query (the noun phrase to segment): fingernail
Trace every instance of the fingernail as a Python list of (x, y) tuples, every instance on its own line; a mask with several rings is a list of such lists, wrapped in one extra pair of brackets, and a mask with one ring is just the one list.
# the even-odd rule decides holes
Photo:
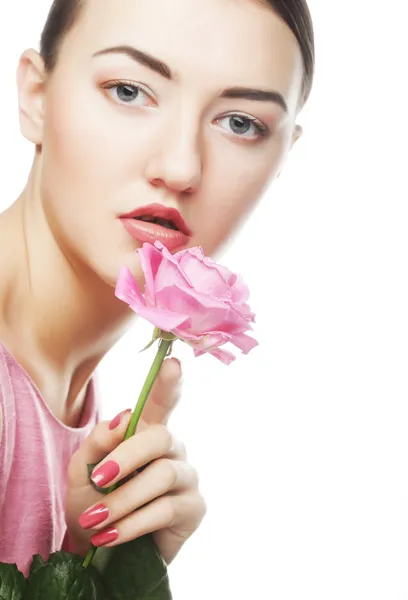
[(94, 483), (100, 487), (107, 484), (111, 481), (119, 474), (120, 470), (120, 465), (115, 461), (111, 460), (106, 462), (95, 470), (92, 475), (91, 478)]
[(91, 543), (95, 546), (100, 546), (115, 541), (119, 535), (118, 530), (114, 528), (111, 528), (104, 531), (98, 533), (91, 537)]
[(132, 412), (132, 409), (127, 409), (122, 411), (117, 415), (114, 418), (110, 423), (109, 425), (109, 429), (112, 430), (117, 427), (120, 423), (122, 419), (123, 416), (128, 412)]
[(177, 358), (176, 357), (172, 357), (178, 364), (180, 368), (181, 374), (183, 374), (183, 370), (181, 361)]
[(106, 506), (102, 504), (98, 504), (84, 512), (78, 519), (79, 524), (85, 529), (93, 527), (101, 523), (106, 520), (109, 514), (109, 510)]

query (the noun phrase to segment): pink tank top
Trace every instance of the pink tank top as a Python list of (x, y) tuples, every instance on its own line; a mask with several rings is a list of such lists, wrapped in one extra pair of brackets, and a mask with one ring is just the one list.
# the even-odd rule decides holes
[(0, 342), (0, 408), (2, 415), (2, 423), (0, 439), (0, 562), (15, 564), (27, 577), (33, 555), (39, 553), (45, 561), (51, 553), (62, 549), (71, 550), (64, 542), (66, 531), (64, 508), (66, 489), (66, 474), (70, 458), (98, 422), (97, 388), (94, 375), (88, 385), (84, 409), (78, 428), (67, 427), (53, 415), (30, 376)]

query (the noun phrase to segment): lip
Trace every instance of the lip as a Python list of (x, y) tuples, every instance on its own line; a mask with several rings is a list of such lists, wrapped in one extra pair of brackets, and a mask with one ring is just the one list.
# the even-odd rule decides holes
[[(127, 232), (135, 239), (140, 242), (147, 242), (152, 244), (156, 241), (160, 241), (169, 251), (187, 245), (190, 240), (192, 233), (187, 226), (180, 214), (176, 209), (168, 208), (159, 204), (151, 204), (134, 210), (119, 217), (119, 218)], [(134, 218), (143, 215), (172, 220), (179, 230), (170, 229), (155, 223), (144, 221), (140, 221)]]
[[(180, 213), (176, 209), (167, 207), (157, 203), (141, 207), (130, 212), (120, 216), (121, 219), (128, 219), (140, 216), (149, 216), (171, 220), (176, 226), (180, 232), (186, 236), (190, 237), (192, 233), (186, 224)], [(167, 231), (173, 231), (172, 229)]]

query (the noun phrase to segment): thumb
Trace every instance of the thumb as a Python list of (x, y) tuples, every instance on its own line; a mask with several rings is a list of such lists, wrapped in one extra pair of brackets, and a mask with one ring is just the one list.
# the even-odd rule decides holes
[(141, 420), (148, 424), (167, 424), (169, 418), (179, 401), (181, 393), (182, 373), (180, 360), (172, 358), (164, 361), (151, 390), (142, 413)]

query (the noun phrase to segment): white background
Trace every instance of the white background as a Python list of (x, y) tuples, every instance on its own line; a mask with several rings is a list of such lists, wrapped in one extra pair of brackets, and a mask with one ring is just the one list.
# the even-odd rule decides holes
[[(169, 568), (175, 600), (243, 599), (384, 600), (408, 598), (408, 457), (407, 362), (408, 358), (407, 219), (407, 50), (403, 0), (350, 0), (310, 1), (316, 27), (317, 67), (314, 92), (300, 120), (306, 136), (294, 149), (281, 177), (265, 196), (261, 207), (221, 262), (243, 274), (252, 291), (251, 304), (257, 315), (256, 334), (262, 345), (227, 368), (211, 357), (196, 359), (180, 343), (175, 352), (184, 361), (185, 379), (183, 399), (171, 421), (171, 429), (187, 444), (190, 461), (198, 468), (209, 509), (205, 521)], [(49, 4), (48, 0), (8, 2), (0, 19), (0, 46), (2, 86), (0, 105), (2, 209), (14, 200), (24, 186), (33, 150), (19, 135), (14, 71), (21, 50), (37, 43)], [(153, 355), (136, 353), (150, 338), (151, 327), (142, 323), (129, 333), (102, 362), (100, 369), (103, 386), (104, 418), (112, 417), (122, 408), (134, 405)]]

